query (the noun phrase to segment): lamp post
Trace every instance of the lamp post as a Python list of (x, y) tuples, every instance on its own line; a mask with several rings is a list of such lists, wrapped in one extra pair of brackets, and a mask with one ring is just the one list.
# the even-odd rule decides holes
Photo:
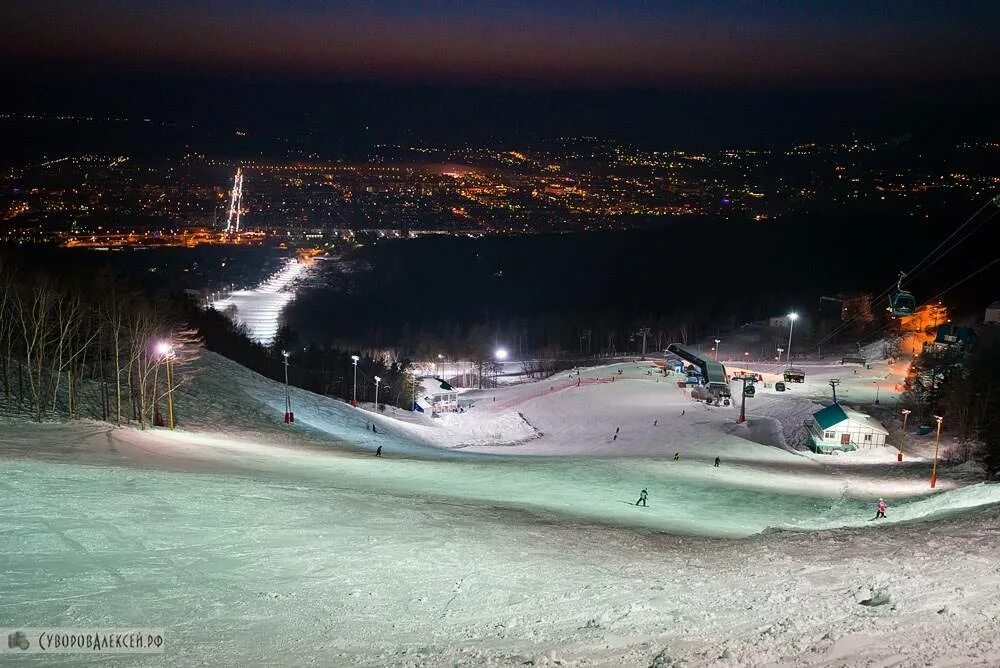
[(907, 421), (908, 416), (912, 411), (908, 409), (902, 409), (903, 421), (903, 425), (899, 450), (897, 457), (898, 462), (903, 462), (903, 453), (905, 438), (905, 433)]
[(784, 351), (785, 349), (781, 347), (778, 347), (777, 350), (778, 353), (777, 360), (778, 365), (780, 366), (781, 359), (781, 355)]
[(358, 355), (352, 355), (351, 357), (354, 369), (353, 376), (353, 385), (352, 402), (352, 406), (357, 407), (357, 398), (356, 394), (357, 386), (357, 371), (358, 363), (360, 359)]
[(715, 338), (717, 339), (714, 339), (715, 345), (714, 352), (715, 350), (715, 360), (718, 361), (719, 357), (719, 348), (721, 341), (719, 338)]
[(294, 422), (294, 417), (291, 409), (290, 400), (288, 375), (289, 359), (289, 352), (283, 350), (282, 352), (284, 366), (285, 392), (285, 406), (284, 423), (287, 424)]
[(943, 416), (933, 416), (937, 423), (935, 441), (935, 451), (930, 482), (930, 486), (933, 490), (936, 486), (936, 481), (937, 479), (936, 472), (938, 460), (939, 447), (941, 427), (943, 419)]
[(794, 312), (790, 312), (787, 316), (789, 320), (789, 336), (788, 343), (786, 349), (787, 353), (786, 358), (786, 362), (789, 367), (790, 365), (791, 349), (792, 335), (793, 331), (794, 323), (798, 318), (798, 314)]
[(374, 376), (375, 388), (375, 410), (378, 411), (378, 397), (379, 385), (382, 379), (378, 376)]
[(443, 361), (444, 357), (442, 353), (437, 355), (438, 363), (438, 375), (441, 376), (443, 375)]
[(170, 429), (174, 430), (173, 402), (172, 401), (172, 369), (173, 347), (169, 342), (162, 342), (158, 344), (157, 349), (165, 362), (166, 368), (166, 374), (168, 405), (168, 424)]
[(508, 352), (505, 348), (501, 347), (496, 349), (494, 355), (496, 360), (501, 363), (501, 364), (495, 365), (494, 370), (494, 386), (496, 386), (497, 381), (497, 377), (500, 373), (502, 371), (502, 362), (508, 358)]
[(874, 384), (876, 388), (876, 394), (874, 402), (875, 405), (879, 405), (880, 402), (879, 397), (879, 393), (880, 387), (878, 383), (878, 381), (873, 381)]

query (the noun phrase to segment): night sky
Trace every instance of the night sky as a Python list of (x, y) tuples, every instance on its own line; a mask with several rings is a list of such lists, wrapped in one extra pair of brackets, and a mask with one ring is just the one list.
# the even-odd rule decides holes
[(795, 82), (822, 85), (830, 81), (915, 82), (995, 74), (1000, 53), (996, 31), (1000, 23), (1000, 2), (852, 2), (844, 0), (812, 0), (808, 2), (666, 2), (574, 0), (539, 2), (462, 2), (223, 0), (208, 1), (118, 0), (80, 1), (37, 0), (2, 3), (2, 50), (14, 58), (64, 58), (116, 64), (190, 65), (219, 70), (237, 69), (395, 79), (430, 78), (453, 80), (511, 79), (547, 83), (622, 85), (673, 85)]
[[(123, 105), (143, 101), (178, 114), (190, 98), (199, 96), (201, 107), (216, 113), (219, 101), (205, 101), (205, 88), (227, 91), (246, 108), (275, 106), (277, 97), (299, 104), (300, 89), (286, 96), (273, 87), (307, 81), (316, 100), (351, 97), (342, 84), (408, 87), (407, 102), (417, 112), (445, 109), (474, 123), (476, 107), (500, 105), (506, 114), (531, 105), (566, 109), (553, 116), (587, 129), (581, 108), (588, 105), (593, 127), (622, 125), (623, 118), (607, 110), (624, 105), (644, 105), (667, 119), (700, 118), (724, 104), (737, 117), (749, 113), (769, 118), (791, 104), (816, 117), (870, 115), (896, 110), (914, 121), (886, 131), (911, 131), (923, 116), (958, 127), (989, 118), (982, 108), (994, 102), (1000, 77), (1000, 2), (853, 2), (846, 0), (813, 0), (806, 2), (573, 0), (536, 2), (465, 0), (459, 2), (223, 0), (196, 1), (114, 0), (69, 1), (37, 0), (0, 3), (0, 70), (14, 106), (70, 106), (89, 97)], [(538, 91), (577, 91), (572, 102), (538, 99)], [(395, 102), (393, 94), (379, 96), (368, 87), (366, 110)], [(436, 87), (447, 106), (433, 103), (437, 93), (412, 94), (413, 86)], [(549, 132), (558, 121), (541, 119), (540, 131)], [(689, 106), (686, 118), (675, 114), (678, 104)], [(637, 125), (650, 129), (652, 120), (640, 118)], [(516, 95), (491, 98), (497, 89)], [(698, 96), (703, 106), (691, 103), (688, 93)], [(536, 122), (525, 115), (521, 126)]]

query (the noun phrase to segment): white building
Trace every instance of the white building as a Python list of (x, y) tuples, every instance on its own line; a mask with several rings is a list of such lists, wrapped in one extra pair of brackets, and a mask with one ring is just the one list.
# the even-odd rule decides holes
[(988, 306), (985, 312), (984, 324), (1000, 324), (1000, 301), (995, 301)]
[(454, 411), (458, 409), (457, 392), (452, 386), (440, 378), (430, 377), (420, 378), (420, 393), (417, 399), (417, 403), (424, 411), (441, 412)]
[(888, 432), (880, 423), (868, 415), (847, 409), (837, 403), (815, 412), (809, 429), (814, 451), (821, 453), (829, 453), (836, 450), (843, 451), (850, 451), (884, 446)]

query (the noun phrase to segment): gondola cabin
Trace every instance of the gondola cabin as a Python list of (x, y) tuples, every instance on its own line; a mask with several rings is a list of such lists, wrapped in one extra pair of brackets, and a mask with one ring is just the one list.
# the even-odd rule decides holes
[(892, 314), (898, 316), (904, 316), (913, 315), (916, 305), (914, 296), (909, 292), (900, 290), (891, 296), (889, 309)]

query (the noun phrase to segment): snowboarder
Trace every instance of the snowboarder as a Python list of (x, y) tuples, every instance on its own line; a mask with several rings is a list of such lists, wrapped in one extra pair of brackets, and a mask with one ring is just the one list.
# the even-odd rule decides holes
[(886, 516), (885, 514), (887, 506), (884, 499), (880, 498), (877, 504), (877, 511), (875, 519), (885, 518)]
[(638, 506), (641, 505), (645, 507), (647, 506), (647, 499), (648, 493), (646, 489), (642, 489), (640, 493), (639, 498), (634, 505)]
[(715, 458), (714, 467), (720, 467), (721, 461), (721, 460), (718, 456)]
[(378, 446), (376, 450), (375, 455), (377, 457), (381, 457), (382, 450), (382, 446)]
[(618, 435), (617, 433), (613, 435), (613, 441), (616, 441), (618, 437)]
[(617, 428), (616, 426), (616, 430), (615, 433), (618, 434), (620, 430), (620, 426), (618, 426)]
[(658, 419), (654, 419), (654, 427), (657, 426), (658, 422)]
[(674, 456), (673, 457), (673, 461), (679, 461), (679, 452), (675, 452)]
[(682, 416), (684, 416), (686, 412), (686, 408), (685, 410), (682, 410)]
[(374, 423), (372, 423), (372, 429), (373, 433), (378, 433), (376, 427)]

